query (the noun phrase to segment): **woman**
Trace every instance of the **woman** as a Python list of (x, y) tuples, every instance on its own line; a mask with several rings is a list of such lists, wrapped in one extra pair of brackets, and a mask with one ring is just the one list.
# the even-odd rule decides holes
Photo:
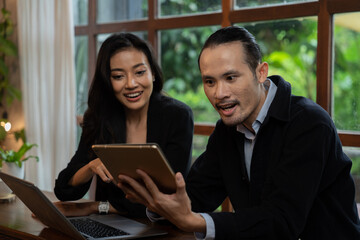
[[(108, 201), (110, 205), (110, 212), (116, 212), (127, 213), (133, 216), (145, 216), (145, 207), (139, 204), (132, 203), (124, 197), (124, 193), (112, 182), (114, 176), (110, 174), (100, 160), (91, 149), (92, 144), (109, 143), (138, 143), (155, 142), (160, 146), (174, 171), (182, 173), (186, 175), (190, 167), (193, 130), (193, 117), (191, 109), (186, 105), (161, 93), (163, 82), (162, 73), (148, 44), (133, 34), (125, 33), (112, 35), (103, 42), (98, 55), (94, 78), (90, 88), (88, 100), (88, 108), (84, 115), (83, 130), (78, 149), (68, 165), (59, 175), (56, 181), (54, 190), (58, 199), (62, 201), (76, 200), (82, 198), (89, 189), (93, 176), (97, 174), (96, 201)], [(97, 212), (99, 202), (93, 202), (83, 213), (88, 214)]]

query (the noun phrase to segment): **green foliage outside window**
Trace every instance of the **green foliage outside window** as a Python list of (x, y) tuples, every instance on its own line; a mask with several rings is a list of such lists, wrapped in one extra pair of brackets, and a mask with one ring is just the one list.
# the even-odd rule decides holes
[(334, 112), (333, 117), (336, 125), (338, 129), (360, 131), (360, 33), (337, 25), (334, 32), (335, 44), (334, 55), (335, 53), (333, 93)]
[[(269, 75), (279, 74), (291, 83), (293, 94), (304, 96), (316, 101), (316, 77), (317, 23), (315, 19), (308, 18), (283, 21), (267, 22), (252, 24), (241, 24), (254, 34), (262, 50), (263, 60), (269, 63)], [(201, 78), (197, 63), (197, 58), (203, 44), (208, 36), (218, 28), (218, 26), (180, 29), (161, 31), (161, 62), (165, 78), (164, 90), (170, 95), (186, 103), (192, 107), (196, 122), (210, 122), (215, 123), (219, 117), (207, 99), (203, 91)], [(360, 129), (358, 113), (360, 109), (359, 97), (360, 89), (360, 73), (357, 66), (360, 61), (359, 51), (360, 37), (358, 33), (337, 25), (337, 30), (342, 37), (335, 41), (335, 58), (334, 89), (334, 110), (335, 122), (338, 129), (356, 130)], [(197, 156), (202, 152), (207, 140), (206, 138), (195, 139), (193, 156)], [(360, 175), (360, 157), (352, 155), (353, 165), (353, 174)], [(203, 145), (200, 149), (196, 149), (198, 145)]]

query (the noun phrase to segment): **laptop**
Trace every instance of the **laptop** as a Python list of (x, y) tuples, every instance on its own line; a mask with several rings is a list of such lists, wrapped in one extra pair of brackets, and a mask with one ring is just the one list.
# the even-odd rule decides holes
[[(83, 217), (65, 217), (54, 205), (34, 184), (7, 174), (0, 172), (0, 177), (12, 190), (16, 195), (36, 216), (42, 223), (67, 235), (73, 239), (77, 239), (81, 240), (86, 239), (99, 239), (103, 240), (112, 239), (130, 239), (154, 236), (165, 235), (167, 232), (116, 214), (100, 215), (97, 214)], [(100, 234), (102, 231), (103, 235)]]

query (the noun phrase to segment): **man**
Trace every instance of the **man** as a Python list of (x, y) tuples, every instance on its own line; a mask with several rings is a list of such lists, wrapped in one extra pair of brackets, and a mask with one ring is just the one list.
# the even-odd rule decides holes
[[(353, 180), (350, 174), (351, 160), (343, 153), (341, 143), (331, 118), (320, 106), (306, 98), (291, 95), (291, 85), (279, 76), (268, 76), (268, 64), (261, 61), (261, 53), (253, 36), (246, 29), (235, 27), (227, 27), (219, 30), (210, 36), (206, 42), (199, 57), (199, 65), (206, 95), (219, 114), (221, 118), (209, 140), (206, 150), (193, 165), (185, 183), (180, 173), (176, 174), (177, 192), (170, 195), (162, 194), (144, 171), (138, 170), (145, 184), (143, 185), (126, 176), (120, 175), (120, 187), (125, 191), (129, 199), (143, 204), (151, 211), (164, 217), (185, 231), (194, 231), (197, 237), (209, 239), (275, 239), (360, 239), (360, 224), (354, 196), (355, 189)], [(213, 212), (222, 202), (227, 195), (230, 199), (235, 212)]]

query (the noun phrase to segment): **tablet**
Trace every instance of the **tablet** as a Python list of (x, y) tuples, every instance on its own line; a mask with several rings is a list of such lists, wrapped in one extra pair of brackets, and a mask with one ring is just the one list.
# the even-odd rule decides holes
[(136, 173), (136, 169), (140, 169), (146, 172), (152, 179), (161, 191), (165, 193), (172, 193), (176, 191), (176, 185), (173, 171), (167, 161), (159, 146), (155, 143), (148, 143), (144, 144), (97, 144), (92, 146), (92, 148), (95, 153), (101, 160), (105, 166), (114, 178), (115, 182), (117, 182), (117, 176), (121, 174), (129, 176), (135, 179), (140, 179), (139, 175)]

